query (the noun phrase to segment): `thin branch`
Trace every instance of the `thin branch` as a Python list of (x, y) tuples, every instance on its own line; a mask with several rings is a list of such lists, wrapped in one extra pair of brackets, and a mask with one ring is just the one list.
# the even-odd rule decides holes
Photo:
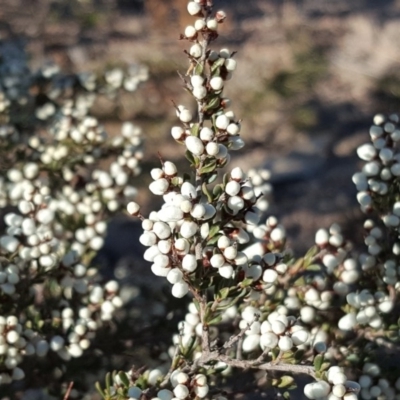
[(67, 393), (66, 391), (64, 398), (63, 396), (63, 400), (68, 400), (72, 390), (74, 383), (75, 382), (71, 381), (67, 389)]

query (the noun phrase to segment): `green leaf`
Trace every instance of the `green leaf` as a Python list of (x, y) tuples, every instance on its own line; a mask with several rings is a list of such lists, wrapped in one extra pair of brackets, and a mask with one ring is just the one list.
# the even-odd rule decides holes
[(191, 128), (191, 135), (196, 137), (200, 137), (199, 136), (200, 127), (198, 123), (194, 124), (193, 125)]
[(222, 316), (220, 315), (214, 318), (210, 321), (207, 323), (210, 325), (215, 325), (221, 322), (222, 320)]
[(228, 297), (230, 290), (230, 289), (226, 287), (224, 288), (223, 288), (219, 291), (218, 296), (217, 296), (220, 301), (224, 300)]
[(209, 190), (206, 183), (204, 182), (202, 185), (202, 191), (207, 197), (208, 202), (211, 203), (212, 203), (213, 199), (212, 193)]
[(243, 280), (240, 284), (241, 287), (244, 288), (249, 286), (253, 283), (253, 279), (251, 278), (247, 278)]
[(206, 162), (200, 170), (200, 174), (205, 174), (213, 172), (216, 168), (217, 163), (216, 159), (210, 159), (207, 161), (206, 159)]
[(104, 400), (105, 398), (106, 400), (106, 396), (99, 382), (96, 382), (95, 385), (96, 390), (97, 390)]
[(320, 354), (316, 356), (313, 363), (314, 365), (315, 371), (320, 371), (323, 363), (324, 359), (323, 355)]
[(220, 228), (219, 224), (215, 224), (217, 225), (212, 225), (210, 228), (208, 238), (210, 239), (214, 237), (220, 230)]
[(197, 75), (202, 75), (203, 71), (203, 65), (200, 63), (198, 63), (194, 69), (194, 74)]
[(124, 385), (125, 386), (128, 388), (129, 388), (129, 380), (126, 374), (127, 373), (122, 372), (121, 371), (118, 375), (121, 381)]
[(226, 173), (225, 175), (224, 173), (223, 180), (223, 187), (225, 187), (229, 181), (230, 179), (230, 175)]
[(284, 388), (289, 386), (294, 382), (294, 378), (290, 376), (283, 376), (280, 378), (280, 382), (278, 383), (278, 387), (280, 388)]
[(212, 97), (208, 102), (206, 106), (205, 104), (204, 111), (208, 111), (213, 110), (217, 108), (219, 108), (221, 102), (220, 97), (221, 96), (215, 96), (217, 97)]
[(218, 173), (216, 173), (212, 174), (207, 180), (208, 185), (209, 184), (213, 183), (216, 179), (218, 175)]
[(191, 165), (195, 165), (195, 157), (191, 152), (187, 150), (185, 153), (186, 160), (187, 159), (190, 163)]
[(222, 184), (217, 184), (219, 185), (215, 185), (213, 189), (213, 194), (215, 199), (218, 199), (220, 196), (224, 191)]
[(225, 63), (225, 59), (224, 58), (220, 58), (215, 62), (214, 62), (211, 68), (212, 75), (214, 76), (218, 74), (219, 76), (220, 69), (224, 64)]

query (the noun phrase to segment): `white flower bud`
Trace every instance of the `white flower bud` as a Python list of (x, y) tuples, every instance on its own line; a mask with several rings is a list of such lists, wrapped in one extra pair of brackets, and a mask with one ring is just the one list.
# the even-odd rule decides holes
[(179, 116), (180, 121), (184, 122), (185, 123), (189, 123), (192, 119), (193, 118), (192, 113), (187, 109), (185, 108), (181, 110), (180, 109)]
[(215, 124), (218, 129), (222, 130), (226, 130), (230, 123), (230, 122), (229, 118), (226, 115), (222, 114), (224, 115), (219, 115), (216, 119)]
[(235, 136), (233, 135), (238, 135), (240, 131), (240, 125), (239, 125), (235, 123), (230, 123), (227, 128), (227, 131), (230, 135)]
[(181, 194), (189, 199), (196, 199), (197, 195), (197, 193), (195, 187), (189, 182), (184, 182), (181, 187)]
[(370, 161), (376, 157), (377, 153), (375, 148), (372, 144), (368, 143), (358, 147), (357, 152), (359, 158), (365, 161)]
[(188, 284), (182, 281), (181, 282), (175, 283), (172, 288), (172, 295), (177, 298), (181, 298), (187, 294), (189, 290)]
[[(12, 380), (20, 380), (24, 379), (25, 375), (24, 371), (20, 368), (17, 367), (13, 368), (12, 374), (11, 376)], [(3, 383), (1, 380), (0, 383)], [(5, 381), (4, 383), (6, 383)]]
[(206, 213), (206, 210), (204, 205), (202, 204), (195, 204), (191, 210), (190, 213), (193, 218), (198, 219), (202, 219)]
[(272, 332), (266, 332), (262, 334), (260, 338), (260, 346), (262, 350), (263, 350), (267, 349), (265, 348), (272, 349), (276, 347), (278, 343), (278, 339), (277, 335)]
[(190, 1), (187, 6), (188, 13), (193, 16), (199, 14), (201, 10), (201, 6), (200, 4), (195, 2), (196, 1)]
[(138, 214), (140, 210), (140, 206), (135, 202), (129, 202), (127, 206), (127, 210), (130, 215), (136, 215)]
[(225, 62), (225, 66), (228, 71), (234, 71), (236, 69), (237, 65), (237, 61), (231, 58), (227, 58)]
[(216, 19), (209, 19), (207, 22), (207, 28), (211, 30), (216, 31), (218, 28), (218, 23)]
[(190, 25), (185, 28), (184, 35), (188, 38), (193, 38), (197, 33), (197, 32), (194, 26), (193, 26)]
[(339, 320), (338, 325), (339, 329), (343, 330), (348, 331), (352, 330), (357, 323), (356, 314), (354, 313), (349, 313), (344, 316)]
[(137, 387), (133, 386), (135, 387), (130, 387), (128, 390), (128, 396), (135, 399), (139, 399), (141, 397), (142, 391), (139, 387)]
[(214, 137), (214, 132), (208, 127), (203, 127), (200, 131), (200, 139), (203, 141), (207, 141), (205, 142), (211, 141)]
[(244, 210), (243, 209), (245, 205), (243, 198), (242, 198), (238, 196), (231, 196), (233, 197), (229, 197), (227, 204), (229, 208), (233, 211), (234, 214), (236, 214), (242, 210)]
[(198, 31), (200, 31), (205, 28), (206, 24), (206, 22), (202, 19), (197, 19), (194, 24), (195, 29)]
[(281, 351), (288, 351), (293, 347), (293, 343), (291, 338), (287, 336), (281, 336), (279, 340), (278, 345)]
[(180, 229), (180, 234), (181, 234), (183, 238), (189, 238), (195, 235), (197, 232), (199, 228), (197, 224), (195, 222), (191, 221), (184, 221)]
[(197, 266), (197, 261), (195, 256), (191, 254), (188, 254), (184, 256), (182, 260), (182, 269), (189, 272), (193, 272), (196, 270)]
[(253, 351), (257, 349), (260, 343), (260, 336), (258, 335), (247, 335), (243, 341), (242, 348), (244, 352), (249, 352)]
[(202, 155), (204, 152), (204, 145), (202, 141), (197, 137), (193, 136), (188, 136), (185, 140), (185, 144), (188, 150), (195, 155), (198, 156)]
[(238, 194), (240, 192), (241, 188), (240, 184), (237, 181), (233, 180), (227, 183), (225, 187), (225, 192), (230, 196), (234, 196)]
[(175, 164), (169, 161), (165, 161), (163, 165), (163, 170), (166, 175), (171, 176), (175, 176), (177, 173), (177, 168)]
[(185, 133), (183, 128), (179, 126), (174, 126), (173, 128), (172, 126), (171, 133), (172, 137), (176, 140), (182, 140), (184, 133)]
[(181, 271), (177, 268), (172, 268), (169, 272), (167, 276), (167, 280), (172, 284), (174, 284), (182, 281), (183, 275), (182, 271)]
[(179, 221), (183, 218), (183, 214), (182, 209), (178, 207), (173, 205), (164, 205), (160, 211), (158, 211), (157, 215), (160, 221), (167, 222), (175, 222)]
[(202, 86), (197, 86), (199, 87), (194, 87), (193, 92), (192, 92), (194, 97), (199, 100), (201, 100), (205, 98), (207, 94), (207, 90), (206, 88)]
[(189, 51), (189, 53), (192, 57), (197, 58), (201, 57), (202, 53), (202, 48), (200, 44), (196, 43), (192, 45)]
[(222, 78), (218, 76), (214, 77), (210, 80), (210, 85), (213, 90), (218, 91), (223, 89), (224, 83)]
[(206, 150), (207, 154), (211, 156), (215, 156), (217, 155), (219, 151), (219, 147), (218, 143), (214, 142), (208, 142), (206, 146)]
[(150, 191), (154, 194), (157, 195), (164, 195), (168, 189), (169, 187), (169, 183), (165, 178), (161, 178), (152, 182), (149, 186)]
[(210, 262), (211, 266), (214, 268), (218, 268), (222, 267), (225, 263), (225, 259), (223, 255), (221, 254), (215, 254), (211, 257)]
[(165, 223), (160, 221), (158, 221), (154, 223), (153, 228), (154, 233), (161, 239), (165, 239), (169, 238), (171, 234), (171, 230), (169, 226)]

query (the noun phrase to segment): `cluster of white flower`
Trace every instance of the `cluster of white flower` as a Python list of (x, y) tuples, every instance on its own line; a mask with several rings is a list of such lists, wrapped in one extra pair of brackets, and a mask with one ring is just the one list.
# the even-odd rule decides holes
[(296, 317), (286, 315), (281, 311), (288, 311), (282, 307), (279, 311), (273, 312), (269, 314), (266, 320), (262, 321), (260, 319), (261, 314), (260, 310), (252, 306), (247, 306), (241, 313), (241, 320), (238, 326), (242, 329), (248, 328), (245, 332), (246, 337), (243, 341), (242, 347), (244, 352), (252, 352), (260, 347), (264, 351), (270, 351), (277, 347), (283, 352), (291, 350), (294, 347), (302, 346), (308, 342), (310, 335), (308, 331), (303, 327), (296, 324)]
[(353, 179), (358, 191), (357, 198), (362, 210), (365, 212), (371, 211), (378, 199), (388, 194), (389, 188), (392, 183), (397, 180), (400, 175), (400, 154), (398, 151), (398, 143), (400, 139), (399, 116), (395, 114), (390, 115), (388, 119), (383, 114), (379, 114), (374, 117), (374, 124), (370, 129), (371, 143), (364, 144), (358, 148), (357, 153), (360, 158), (366, 162), (361, 171), (353, 175)]
[(304, 388), (304, 394), (310, 399), (316, 399), (314, 400), (323, 399), (338, 400), (342, 399), (347, 400), (357, 400), (358, 396), (357, 395), (360, 389), (360, 385), (353, 381), (348, 380), (342, 368), (333, 365), (327, 372), (327, 381), (320, 380), (306, 385)]
[[(141, 130), (131, 123), (123, 123), (121, 136), (109, 139), (97, 119), (89, 115), (97, 95), (113, 95), (119, 87), (132, 92), (147, 76), (147, 69), (137, 66), (106, 71), (103, 76), (87, 74), (65, 76), (52, 64), (34, 73), (29, 68), (22, 49), (8, 46), (1, 42), (2, 56), (0, 62), (0, 149), (2, 153), (2, 167), (0, 171), (0, 207), (13, 207), (2, 214), (6, 230), (0, 233), (0, 367), (0, 385), (24, 378), (26, 372), (21, 365), (25, 356), (34, 356), (56, 363), (57, 357), (44, 357), (51, 351), (57, 353), (60, 364), (79, 356), (90, 347), (96, 332), (108, 321), (112, 319), (123, 302), (119, 294), (119, 284), (114, 280), (100, 286), (96, 268), (88, 267), (96, 252), (102, 247), (109, 217), (136, 196), (137, 189), (132, 185), (132, 178), (140, 173), (139, 163), (142, 158)], [(107, 159), (108, 170), (97, 164)], [(24, 119), (23, 123), (18, 119), (22, 114)]]

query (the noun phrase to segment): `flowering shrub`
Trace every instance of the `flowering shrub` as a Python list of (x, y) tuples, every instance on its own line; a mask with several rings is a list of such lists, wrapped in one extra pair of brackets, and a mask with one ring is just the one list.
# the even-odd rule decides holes
[[(302, 258), (296, 258), (287, 247), (285, 229), (273, 215), (260, 224), (262, 213), (267, 214), (269, 188), (267, 171), (245, 172), (237, 167), (227, 171), (231, 152), (243, 148), (240, 120), (230, 108), (230, 100), (224, 96), (224, 88), (236, 70), (235, 52), (210, 49), (227, 14), (213, 10), (212, 0), (188, 1), (187, 10), (195, 19), (180, 37), (189, 43), (187, 73), (181, 76), (184, 87), (193, 97), (197, 107), (174, 105), (179, 123), (171, 129), (172, 138), (184, 149), (190, 168), (182, 173), (173, 162), (160, 158), (160, 167), (151, 171), (150, 191), (164, 200), (162, 206), (145, 218), (138, 204), (131, 199), (134, 189), (128, 186), (129, 177), (137, 172), (137, 161), (140, 157), (138, 131), (131, 125), (124, 125), (122, 136), (107, 144), (98, 125), (85, 114), (89, 108), (92, 77), (81, 84), (83, 92), (72, 101), (58, 105), (62, 90), (51, 96), (54, 79), (42, 78), (38, 86), (49, 100), (43, 101), (35, 116), (52, 127), (48, 132), (54, 144), (45, 146), (47, 136), (38, 131), (25, 131), (25, 125), (6, 122), (4, 147), (13, 144), (3, 185), (4, 205), (14, 205), (16, 210), (5, 214), (6, 232), (0, 239), (3, 257), (1, 274), (2, 308), (0, 355), (3, 383), (24, 378), (24, 372), (19, 366), (23, 356), (35, 353), (39, 358), (53, 350), (63, 361), (80, 356), (89, 345), (94, 330), (111, 318), (115, 309), (122, 305), (115, 281), (102, 286), (91, 282), (91, 270), (85, 267), (101, 244), (105, 216), (115, 211), (124, 201), (129, 215), (141, 220), (143, 232), (139, 242), (147, 248), (143, 257), (151, 263), (151, 271), (168, 282), (173, 298), (190, 300), (184, 320), (179, 322), (167, 354), (156, 368), (141, 367), (107, 374), (105, 385), (95, 385), (103, 398), (117, 400), (228, 399), (243, 391), (236, 382), (241, 375), (251, 382), (243, 385), (248, 392), (267, 391), (271, 396), (298, 397), (297, 384), (308, 399), (400, 399), (398, 291), (400, 243), (399, 152), (400, 129), (398, 116), (376, 115), (370, 131), (371, 142), (358, 148), (358, 156), (367, 163), (353, 178), (358, 191), (357, 199), (368, 218), (364, 223), (366, 252), (358, 255), (337, 224), (317, 232), (314, 246)], [(30, 100), (19, 102), (4, 89), (4, 114), (10, 119), (9, 107), (25, 107)], [(115, 154), (117, 158), (108, 171), (90, 168), (95, 159)], [(122, 72), (112, 71), (104, 77), (109, 86), (118, 87), (127, 80)], [(22, 150), (13, 137), (29, 135)]]
[(399, 327), (396, 309), (399, 244), (398, 240), (399, 212), (398, 164), (397, 143), (400, 130), (397, 116), (376, 116), (370, 132), (373, 143), (359, 147), (358, 154), (368, 163), (354, 177), (362, 210), (368, 213), (378, 212), (376, 223), (369, 219), (365, 222), (367, 253), (357, 256), (337, 225), (316, 232), (316, 245), (303, 257), (297, 260), (286, 246), (285, 228), (271, 215), (260, 225), (260, 206), (265, 210), (265, 203), (249, 176), (238, 167), (228, 171), (219, 180), (220, 170), (228, 165), (231, 151), (241, 149), (244, 144), (240, 136), (240, 119), (229, 109), (230, 101), (223, 94), (224, 87), (232, 77), (236, 68), (235, 52), (225, 49), (217, 51), (210, 48), (226, 15), (223, 11), (213, 12), (212, 1), (188, 1), (187, 11), (195, 17), (193, 25), (187, 26), (181, 38), (188, 41), (189, 69), (181, 76), (184, 87), (195, 99), (197, 106), (195, 113), (190, 106), (175, 105), (180, 124), (171, 129), (172, 138), (184, 148), (192, 172), (181, 173), (172, 162), (161, 159), (161, 166), (150, 171), (153, 180), (149, 187), (152, 193), (163, 197), (163, 205), (147, 217), (143, 216), (137, 203), (131, 201), (127, 207), (128, 213), (141, 219), (143, 231), (139, 241), (147, 248), (144, 258), (151, 263), (152, 273), (169, 281), (174, 298), (190, 296), (192, 300), (184, 320), (178, 324), (178, 332), (173, 338), (169, 353), (171, 361), (169, 366), (164, 364), (155, 369), (115, 373), (107, 377), (105, 390), (97, 386), (105, 399), (222, 399), (234, 397), (235, 390), (226, 389), (241, 370), (254, 373), (253, 391), (256, 392), (256, 371), (265, 371), (263, 387), (281, 391), (287, 399), (296, 386), (299, 374), (308, 375), (311, 381), (303, 387), (304, 395), (310, 399), (394, 399), (400, 396), (400, 380), (392, 364), (382, 361), (397, 349)]
[[(119, 90), (134, 91), (139, 83), (147, 78), (147, 70), (139, 66), (110, 69), (98, 77), (94, 74), (64, 75), (52, 64), (36, 72), (29, 70), (23, 50), (1, 42), (0, 77), (0, 144), (1, 158), (0, 181), (0, 206), (3, 210), (4, 227), (0, 239), (0, 386), (23, 379), (33, 372), (35, 356), (42, 369), (60, 376), (63, 370), (57, 369), (71, 359), (80, 357), (90, 347), (96, 332), (111, 320), (116, 309), (122, 306), (118, 282), (110, 281), (102, 284), (91, 261), (103, 244), (108, 219), (115, 213), (125, 208), (128, 201), (137, 195), (131, 179), (140, 173), (139, 163), (142, 156), (142, 142), (140, 129), (129, 122), (123, 124), (120, 136), (109, 138), (97, 119), (89, 114), (95, 98), (102, 95), (117, 96)], [(55, 370), (47, 370), (46, 362)], [(109, 163), (109, 168), (104, 168), (105, 161)]]

